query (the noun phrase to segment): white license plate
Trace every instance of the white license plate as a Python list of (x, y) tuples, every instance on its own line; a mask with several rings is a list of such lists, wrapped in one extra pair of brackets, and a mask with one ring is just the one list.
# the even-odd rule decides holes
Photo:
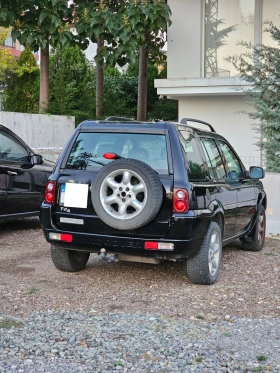
[(63, 195), (64, 203), (64, 207), (66, 207), (87, 208), (89, 185), (87, 184), (70, 183), (66, 183), (65, 185), (64, 196)]

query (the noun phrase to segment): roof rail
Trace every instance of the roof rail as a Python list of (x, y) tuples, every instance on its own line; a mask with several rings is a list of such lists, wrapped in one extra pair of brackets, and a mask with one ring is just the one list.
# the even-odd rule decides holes
[(104, 120), (107, 121), (126, 121), (131, 122), (132, 120), (132, 122), (136, 121), (130, 118), (123, 117), (117, 116), (111, 116), (109, 117), (108, 117)]
[(199, 123), (205, 125), (209, 127), (211, 131), (212, 132), (216, 133), (215, 129), (208, 123), (200, 120), (189, 118), (182, 118), (180, 122), (180, 124), (184, 124), (188, 125), (188, 122), (192, 122)]

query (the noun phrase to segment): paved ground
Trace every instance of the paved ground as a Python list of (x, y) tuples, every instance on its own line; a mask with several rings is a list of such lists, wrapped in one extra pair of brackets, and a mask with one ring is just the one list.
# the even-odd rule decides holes
[(219, 281), (211, 286), (201, 286), (191, 284), (185, 274), (183, 263), (166, 262), (156, 265), (123, 262), (111, 263), (100, 261), (98, 255), (92, 255), (86, 269), (80, 273), (72, 274), (60, 272), (53, 266), (50, 256), (49, 244), (45, 241), (37, 219), (1, 225), (1, 239), (0, 248), (1, 252), (0, 271), (0, 312), (20, 317), (24, 316), (35, 310), (56, 309), (72, 309), (94, 313), (122, 311), (132, 313), (139, 311), (174, 317), (190, 318), (201, 314), (206, 319), (214, 319), (220, 316), (236, 316), (262, 318), (280, 317), (280, 293), (279, 289), (280, 263), (280, 241), (268, 239), (264, 251), (256, 253), (241, 251), (239, 241), (224, 249), (222, 270)]

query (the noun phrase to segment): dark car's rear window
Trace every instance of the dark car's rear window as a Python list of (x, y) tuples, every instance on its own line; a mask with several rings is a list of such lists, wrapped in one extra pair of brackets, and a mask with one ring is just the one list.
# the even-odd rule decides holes
[(72, 148), (66, 164), (66, 168), (85, 170), (98, 170), (101, 166), (94, 162), (108, 163), (110, 160), (104, 159), (103, 154), (107, 152), (113, 152), (125, 158), (133, 158), (145, 162), (159, 173), (164, 174), (168, 174), (168, 166), (166, 146), (166, 139), (165, 135), (153, 134), (121, 133), (80, 132)]

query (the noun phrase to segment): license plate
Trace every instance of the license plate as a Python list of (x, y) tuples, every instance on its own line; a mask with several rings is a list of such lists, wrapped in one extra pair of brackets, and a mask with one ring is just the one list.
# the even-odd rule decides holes
[(61, 188), (60, 203), (63, 200), (64, 207), (87, 208), (89, 185), (87, 184), (69, 183), (65, 183), (67, 184), (62, 184)]

